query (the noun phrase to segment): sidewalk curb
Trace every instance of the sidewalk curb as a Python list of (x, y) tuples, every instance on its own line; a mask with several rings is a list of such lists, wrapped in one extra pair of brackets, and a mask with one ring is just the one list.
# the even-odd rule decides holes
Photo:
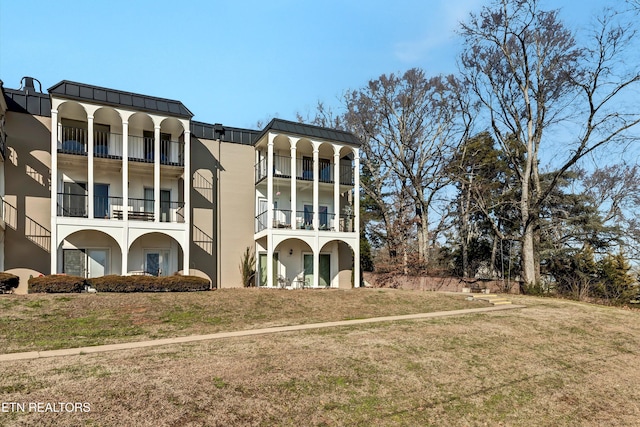
[(505, 306), (499, 306), (415, 314), (348, 320), (266, 328), (216, 333), (212, 334), (187, 336), (144, 341), (113, 344), (74, 348), (42, 351), (35, 351), (4, 354), (0, 354), (0, 362), (27, 360), (65, 356), (71, 356), (122, 350), (134, 349), (195, 342), (227, 338), (242, 337), (274, 333), (298, 331), (343, 326), (392, 321), (424, 319), (482, 313), (525, 308), (525, 305), (509, 305)]

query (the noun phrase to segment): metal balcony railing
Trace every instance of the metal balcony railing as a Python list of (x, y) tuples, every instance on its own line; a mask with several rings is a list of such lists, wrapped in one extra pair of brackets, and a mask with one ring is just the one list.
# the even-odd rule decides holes
[(86, 218), (88, 215), (88, 196), (86, 195), (63, 193), (58, 193), (57, 208), (57, 215), (61, 217), (82, 217)]
[[(155, 139), (149, 137), (129, 136), (128, 144), (129, 142), (128, 156), (129, 160), (134, 161), (152, 163), (155, 161)], [(184, 166), (184, 143), (178, 141), (160, 140), (160, 163), (165, 165)]]
[(86, 155), (87, 153), (87, 129), (63, 126), (61, 130), (59, 152), (67, 154)]
[[(88, 218), (88, 196), (74, 194), (58, 193), (58, 216), (65, 217), (75, 217)], [(123, 198), (110, 196), (94, 196), (94, 219), (113, 219), (122, 220), (124, 216)], [(145, 199), (129, 198), (127, 209), (129, 220), (140, 221), (155, 221), (154, 199)], [(184, 202), (178, 201), (161, 201), (159, 214), (160, 222), (165, 222), (184, 223)]]

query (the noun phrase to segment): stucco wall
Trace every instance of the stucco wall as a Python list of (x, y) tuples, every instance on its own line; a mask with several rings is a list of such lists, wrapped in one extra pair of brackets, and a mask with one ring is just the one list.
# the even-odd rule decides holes
[(5, 269), (24, 268), (32, 269), (46, 274), (50, 272), (50, 178), (51, 157), (50, 152), (50, 118), (33, 116), (14, 112), (7, 112), (7, 158), (5, 162), (5, 198), (8, 204), (6, 212), (7, 221), (5, 233)]

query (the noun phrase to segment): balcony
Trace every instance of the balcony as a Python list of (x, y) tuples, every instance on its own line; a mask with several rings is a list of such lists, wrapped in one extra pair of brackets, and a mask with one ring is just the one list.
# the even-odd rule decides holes
[[(123, 152), (123, 135), (99, 130), (94, 130), (94, 157), (122, 160)], [(88, 155), (88, 141), (87, 130), (82, 128), (63, 126), (60, 141), (58, 152), (64, 154), (80, 155), (84, 156)], [(152, 137), (128, 136), (129, 145), (128, 154), (129, 161), (149, 163), (154, 163), (155, 157), (154, 147), (156, 142)], [(164, 165), (177, 166), (184, 166), (184, 142), (161, 139), (160, 144), (160, 163)]]
[[(349, 214), (337, 214), (324, 211), (318, 213), (318, 231), (343, 232), (354, 232), (354, 216)], [(277, 209), (273, 209), (273, 222), (271, 227), (268, 227), (268, 212), (264, 211), (255, 217), (255, 232), (258, 233), (268, 228), (275, 229), (292, 229), (291, 215), (293, 214), (293, 210)], [(314, 212), (307, 210), (295, 211), (296, 217), (294, 229), (299, 230), (314, 230), (313, 224), (314, 216)]]
[[(62, 217), (88, 218), (88, 195), (63, 193), (58, 193), (57, 210), (57, 216)], [(124, 216), (123, 197), (101, 196), (94, 196), (94, 219), (109, 219), (122, 220)], [(139, 221), (155, 221), (154, 204), (154, 199), (145, 199), (129, 198), (127, 206), (128, 220)], [(184, 202), (172, 201), (160, 201), (160, 222), (184, 223)]]
[[(296, 179), (303, 181), (314, 181), (314, 176), (313, 159), (306, 157), (296, 159)], [(291, 157), (275, 155), (273, 157), (274, 163), (273, 178), (291, 178)], [(326, 183), (334, 183), (334, 164), (328, 159), (320, 159), (319, 160), (319, 182)], [(339, 179), (341, 185), (354, 185), (354, 175), (352, 165), (344, 164), (340, 164)], [(255, 164), (255, 182), (256, 184), (267, 178), (267, 173), (268, 167), (267, 158), (263, 158)]]

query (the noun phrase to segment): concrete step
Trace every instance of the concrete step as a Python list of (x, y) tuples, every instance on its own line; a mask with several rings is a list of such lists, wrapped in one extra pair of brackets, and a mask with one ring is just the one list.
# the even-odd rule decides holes
[(513, 303), (507, 299), (503, 296), (495, 294), (480, 294), (478, 295), (473, 295), (473, 299), (475, 300), (488, 302), (493, 305), (507, 305)]

